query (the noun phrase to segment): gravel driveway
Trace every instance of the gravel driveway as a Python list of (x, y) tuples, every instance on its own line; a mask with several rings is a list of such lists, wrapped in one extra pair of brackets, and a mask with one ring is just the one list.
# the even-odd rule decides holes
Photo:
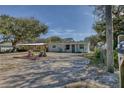
[[(11, 54), (0, 54), (0, 87), (5, 87), (14, 88), (18, 87), (19, 88), (27, 87), (25, 88), (34, 88), (38, 87), (47, 88), (60, 87), (64, 87), (69, 84), (75, 82), (91, 80), (96, 83), (96, 82), (104, 86), (99, 86), (101, 87), (118, 87), (118, 78), (116, 74), (105, 73), (102, 69), (97, 69), (99, 68), (89, 66), (89, 62), (90, 63), (88, 59), (82, 57), (81, 54), (65, 53), (47, 53), (48, 56), (40, 59), (38, 60), (33, 60), (17, 58), (13, 58), (13, 57), (18, 56), (23, 56), (27, 54), (25, 53), (13, 53)], [(106, 80), (110, 80), (106, 82), (105, 83)]]

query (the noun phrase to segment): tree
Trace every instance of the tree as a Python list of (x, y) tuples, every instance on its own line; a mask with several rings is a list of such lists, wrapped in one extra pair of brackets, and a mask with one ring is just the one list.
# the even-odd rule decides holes
[(64, 37), (63, 42), (74, 42), (74, 39), (72, 38), (65, 38)]
[(37, 42), (42, 43), (56, 43), (69, 42), (74, 42), (74, 39), (72, 38), (62, 38), (58, 36), (53, 36), (46, 38), (41, 38), (43, 39), (39, 38), (35, 41)]
[[(117, 45), (117, 38), (119, 34), (120, 33), (124, 31), (124, 6), (118, 5), (114, 6), (112, 6), (111, 15), (112, 15), (113, 27), (113, 42), (112, 40), (108, 41), (111, 43), (112, 46), (112, 42), (114, 43), (113, 48), (116, 49)], [(93, 26), (94, 30), (96, 31), (100, 38), (104, 38), (100, 40), (105, 43), (106, 43), (107, 39), (106, 41), (106, 34), (107, 36), (106, 29), (106, 19), (105, 21), (106, 17), (105, 8), (106, 10), (105, 6), (95, 6), (95, 9), (94, 14), (95, 14), (97, 18), (95, 19), (97, 19), (94, 25)], [(107, 62), (109, 66), (108, 66), (108, 70), (111, 71), (111, 68), (112, 69), (112, 73), (113, 72), (113, 68), (114, 67), (110, 68), (112, 67), (110, 66), (114, 66), (113, 65), (112, 57), (110, 56), (110, 58), (109, 55), (110, 55), (114, 55), (109, 53), (108, 58), (106, 59), (111, 58), (111, 60), (112, 58), (111, 62), (109, 61), (111, 63), (108, 63), (108, 61)], [(108, 51), (112, 53), (114, 51), (112, 51), (108, 49)], [(108, 46), (112, 48), (112, 47), (108, 45)], [(108, 20), (107, 21), (109, 24)]]
[(94, 51), (95, 47), (96, 47), (98, 42), (100, 42), (100, 39), (98, 35), (93, 35), (89, 37), (87, 37), (83, 40), (87, 42), (90, 42), (90, 50)]
[[(112, 11), (113, 25), (114, 33), (113, 31), (114, 47), (113, 45), (114, 49), (117, 47), (117, 37), (119, 33), (124, 31), (124, 20), (123, 22), (124, 18), (124, 6), (120, 6), (122, 5), (118, 6), (112, 6)], [(106, 29), (105, 14), (105, 7), (103, 6), (95, 6), (95, 9), (94, 14), (96, 15), (97, 19), (93, 26), (93, 28), (97, 33), (101, 39), (101, 41), (105, 42), (106, 41), (105, 37), (106, 39)]]
[(105, 6), (105, 10), (106, 24), (106, 39), (107, 49), (106, 47), (107, 51), (107, 71), (113, 73), (114, 71), (114, 65), (113, 52), (113, 29), (112, 16), (112, 6), (108, 5), (110, 6), (106, 5), (108, 6)]
[(45, 42), (49, 43), (53, 42), (54, 43), (58, 42), (62, 42), (62, 38), (58, 36), (52, 36), (48, 38), (47, 38)]
[(1, 15), (0, 18), (0, 33), (3, 37), (4, 40), (11, 41), (12, 43), (13, 49), (15, 49), (17, 43), (22, 42), (26, 40), (33, 40), (40, 36), (40, 34), (45, 34), (47, 31), (48, 27), (44, 24), (37, 20), (33, 18), (17, 18), (6, 15)]
[(53, 43), (62, 42), (63, 40), (61, 37), (57, 36), (50, 36), (52, 37), (44, 38), (36, 38), (38, 39), (34, 42), (41, 43)]
[(114, 42), (113, 37), (113, 19), (116, 18), (116, 14), (115, 16), (111, 13), (113, 13), (113, 9), (115, 13), (115, 7), (118, 8), (115, 6), (96, 6), (96, 9), (94, 13), (97, 17), (98, 18), (96, 22), (93, 27), (98, 34), (101, 39), (101, 41), (107, 44), (106, 51), (107, 49), (107, 70), (108, 72), (112, 72), (113, 74), (114, 70), (114, 66), (113, 51), (113, 40)]
[(37, 43), (47, 43), (45, 38), (36, 38), (38, 39), (34, 42)]

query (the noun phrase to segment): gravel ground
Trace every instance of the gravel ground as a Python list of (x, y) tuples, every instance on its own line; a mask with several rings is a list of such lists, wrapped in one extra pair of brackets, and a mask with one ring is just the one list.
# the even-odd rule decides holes
[(91, 62), (87, 59), (82, 57), (81, 54), (63, 53), (47, 53), (48, 56), (43, 58), (41, 58), (38, 60), (33, 60), (17, 58), (12, 58), (26, 55), (26, 53), (11, 53), (9, 54), (0, 54), (0, 87), (3, 88), (22, 88), (26, 87), (27, 88), (44, 88), (63, 87), (104, 87), (102, 88), (111, 87), (118, 87), (118, 73), (113, 74), (105, 72), (103, 68), (99, 68), (89, 65), (90, 63)]

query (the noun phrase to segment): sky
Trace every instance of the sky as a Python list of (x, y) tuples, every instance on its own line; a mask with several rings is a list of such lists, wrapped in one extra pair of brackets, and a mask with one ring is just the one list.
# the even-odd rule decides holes
[(46, 38), (52, 36), (59, 36), (63, 38), (72, 38), (77, 41), (79, 40), (83, 40), (84, 38), (89, 36), (92, 35), (96, 34), (94, 30), (92, 28), (93, 24), (95, 21), (93, 13), (94, 8), (91, 6), (87, 6), (81, 5), (83, 6), (73, 5), (75, 6), (69, 5), (68, 6), (62, 5), (43, 5), (35, 6), (31, 5), (23, 6), (25, 5), (17, 6), (2, 6), (1, 4), (0, 9), (0, 15), (3, 14), (4, 14), (16, 17), (25, 17), (23, 18), (33, 17), (39, 20), (40, 20), (40, 22), (45, 24), (48, 25), (48, 33), (39, 37), (44, 38)]

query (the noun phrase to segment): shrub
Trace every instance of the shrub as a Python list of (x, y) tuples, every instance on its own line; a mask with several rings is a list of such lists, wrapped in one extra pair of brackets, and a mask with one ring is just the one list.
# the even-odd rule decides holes
[[(106, 57), (107, 56), (103, 57), (104, 58), (104, 62), (103, 63), (100, 57), (101, 53), (100, 49), (96, 48), (94, 52), (95, 53), (86, 54), (85, 57), (91, 60), (91, 63), (97, 65), (102, 63), (106, 64)], [(118, 61), (118, 54), (117, 50), (114, 50), (114, 66), (117, 70), (119, 68)], [(106, 52), (105, 51), (105, 53), (106, 53)]]
[(114, 50), (114, 66), (115, 68), (119, 68), (118, 59), (118, 54), (117, 50)]
[(100, 62), (100, 50), (99, 49), (95, 49), (96, 50), (92, 53), (89, 53), (84, 55), (85, 57), (91, 60), (91, 64), (99, 64)]
[(96, 48), (94, 53), (93, 54), (93, 58), (91, 62), (93, 62), (93, 64), (99, 64), (100, 62), (100, 49)]

